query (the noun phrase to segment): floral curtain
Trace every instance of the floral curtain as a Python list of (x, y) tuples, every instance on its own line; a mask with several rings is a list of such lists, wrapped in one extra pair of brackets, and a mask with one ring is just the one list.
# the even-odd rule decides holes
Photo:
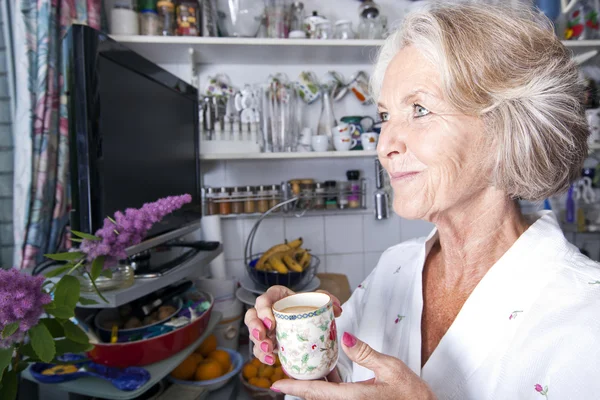
[(23, 117), (16, 129), (15, 136), (21, 136), (21, 140), (16, 140), (15, 157), (16, 168), (22, 166), (21, 171), (27, 171), (15, 187), (15, 224), (20, 226), (15, 227), (15, 265), (19, 268), (28, 268), (42, 262), (44, 253), (54, 252), (59, 246), (64, 237), (64, 229), (68, 221), (69, 198), (68, 193), (68, 128), (62, 69), (62, 38), (73, 23), (86, 24), (100, 30), (101, 0), (17, 0), (16, 14), (15, 47), (17, 70), (17, 118)]

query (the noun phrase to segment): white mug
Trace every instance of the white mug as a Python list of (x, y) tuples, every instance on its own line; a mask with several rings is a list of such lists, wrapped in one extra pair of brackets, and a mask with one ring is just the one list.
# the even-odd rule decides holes
[(334, 136), (333, 140), (334, 146), (337, 151), (347, 151), (353, 148), (357, 145), (357, 140), (349, 137), (341, 136)]
[(376, 150), (377, 146), (378, 138), (378, 134), (374, 132), (366, 132), (361, 135), (361, 143), (364, 150)]
[(338, 136), (342, 136), (350, 138), (358, 128), (354, 125), (352, 124), (342, 123), (330, 129), (333, 137)]
[(315, 152), (325, 152), (328, 150), (329, 146), (329, 137), (325, 135), (316, 135), (311, 137), (311, 143), (312, 147)]

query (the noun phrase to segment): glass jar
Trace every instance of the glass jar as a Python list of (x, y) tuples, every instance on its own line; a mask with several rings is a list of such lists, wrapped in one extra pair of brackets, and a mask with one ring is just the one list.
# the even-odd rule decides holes
[[(276, 206), (280, 203), (281, 198), (280, 189), (280, 185), (272, 185), (269, 192), (269, 208), (272, 208)], [(272, 211), (274, 212), (278, 212), (282, 209), (279, 207)]]
[(340, 20), (335, 23), (335, 29), (334, 38), (337, 39), (347, 40), (356, 38), (352, 28), (352, 22), (348, 20)]
[(304, 8), (304, 4), (298, 1), (294, 1), (291, 6), (290, 21), (290, 32), (298, 31), (304, 33), (304, 21), (305, 17)]
[(349, 202), (348, 198), (350, 191), (350, 182), (344, 181), (341, 181), (337, 182), (337, 190), (338, 194), (337, 199), (338, 208), (341, 209), (345, 209), (349, 207)]
[(324, 209), (325, 207), (325, 202), (326, 190), (325, 183), (320, 182), (316, 182), (314, 186), (314, 198), (313, 205), (314, 209)]
[(333, 36), (332, 33), (331, 23), (329, 21), (325, 20), (318, 23), (317, 23), (316, 27), (316, 31), (315, 35), (317, 39), (332, 39)]
[(117, 0), (114, 5), (111, 11), (111, 16), (110, 33), (114, 35), (139, 35), (139, 17), (131, 0)]
[(296, 180), (290, 180), (289, 182), (291, 189), (291, 191), (294, 196), (298, 196), (300, 193), (300, 188), (301, 180), (294, 179)]
[(257, 206), (258, 212), (263, 213), (269, 210), (269, 190), (268, 186), (262, 185), (261, 184), (258, 188), (257, 193)]
[(246, 186), (244, 194), (244, 212), (247, 214), (251, 214), (256, 212), (256, 201), (254, 191), (255, 193), (255, 188), (251, 186)]
[(216, 197), (217, 202), (219, 207), (219, 215), (227, 215), (231, 214), (231, 210), (230, 193), (229, 189), (225, 187), (222, 187)]
[(314, 193), (315, 185), (312, 183), (302, 183), (300, 186), (301, 191), (298, 206), (301, 209), (313, 209)]
[[(127, 264), (119, 264), (115, 266), (107, 268), (113, 273), (111, 278), (101, 275), (95, 280), (95, 284), (98, 289), (103, 292), (113, 290), (126, 288), (132, 286), (135, 280), (134, 274), (135, 272), (131, 266)], [(92, 293), (96, 292), (94, 285), (90, 279), (89, 275), (78, 273), (76, 276), (80, 283), (80, 287), (82, 292)]]
[(174, 36), (175, 32), (175, 23), (174, 4), (169, 0), (159, 0), (156, 5), (160, 24), (160, 35), (165, 36)]
[(326, 181), (325, 184), (325, 190), (326, 194), (325, 201), (325, 205), (326, 209), (335, 209), (338, 207), (337, 204), (337, 196), (336, 181)]
[(232, 187), (231, 190), (231, 214), (243, 214), (245, 209), (244, 205), (245, 187)]
[(205, 215), (218, 215), (220, 212), (219, 208), (219, 204), (215, 202), (216, 197), (217, 193), (216, 194), (215, 188), (209, 187), (205, 189)]
[(177, 35), (180, 36), (198, 36), (199, 29), (198, 24), (199, 18), (197, 5), (198, 5), (197, 1), (180, 0), (176, 8), (176, 13)]
[(140, 34), (150, 36), (160, 35), (160, 26), (158, 14), (156, 10), (150, 9), (145, 9), (140, 12)]
[(358, 170), (351, 170), (346, 173), (348, 180), (349, 185), (348, 204), (348, 208), (360, 208), (361, 202), (361, 187), (359, 179), (360, 173)]

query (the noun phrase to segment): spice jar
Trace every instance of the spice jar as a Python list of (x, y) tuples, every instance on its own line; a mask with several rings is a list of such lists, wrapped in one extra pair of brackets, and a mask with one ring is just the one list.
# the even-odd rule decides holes
[(336, 181), (326, 181), (325, 184), (325, 190), (326, 194), (325, 199), (325, 205), (326, 209), (335, 209), (338, 207), (337, 202), (337, 196)]
[(219, 206), (219, 215), (227, 215), (231, 214), (231, 210), (230, 193), (228, 188), (222, 187), (216, 197), (216, 200)]
[(174, 4), (169, 0), (159, 0), (156, 5), (160, 24), (160, 30), (159, 34), (165, 36), (173, 36), (175, 33), (175, 25)]
[(313, 205), (314, 209), (324, 209), (325, 207), (325, 194), (326, 190), (325, 183), (319, 182), (318, 182), (314, 184), (314, 198)]
[(289, 183), (290, 184), (292, 193), (294, 196), (298, 196), (300, 193), (300, 188), (301, 180), (294, 179), (296, 180), (290, 180)]
[(269, 210), (269, 187), (267, 186), (262, 185), (258, 187), (257, 195), (258, 199), (257, 200), (257, 206), (258, 212), (263, 213), (264, 213)]
[(338, 182), (337, 183), (338, 194), (337, 198), (338, 208), (343, 209), (345, 209), (349, 207), (349, 202), (348, 198), (350, 191), (350, 182), (342, 181)]
[[(280, 185), (272, 185), (269, 192), (269, 208), (272, 208), (276, 206), (280, 203)], [(272, 212), (278, 212), (282, 209), (281, 208), (277, 208)]]
[(205, 193), (205, 197), (206, 201), (205, 212), (206, 215), (218, 215), (220, 212), (219, 208), (219, 204), (215, 202), (217, 194), (215, 190), (215, 188), (209, 187), (207, 187)]
[(250, 186), (246, 186), (244, 194), (244, 212), (247, 214), (251, 214), (256, 212), (256, 202), (254, 193), (255, 189), (254, 187)]
[(176, 11), (177, 35), (180, 36), (198, 36), (199, 29), (197, 24), (199, 19), (197, 14), (198, 10), (197, 5), (197, 1), (181, 0), (177, 6)]
[(297, 206), (301, 209), (310, 209), (313, 207), (314, 193), (314, 183), (302, 183), (300, 186), (301, 189), (300, 198)]
[(357, 170), (350, 170), (346, 173), (350, 187), (350, 192), (348, 196), (348, 208), (360, 208), (360, 203), (361, 186), (359, 180), (360, 172)]
[(245, 187), (232, 187), (231, 190), (231, 212), (234, 214), (244, 214), (244, 195)]
[(150, 36), (160, 35), (160, 26), (158, 13), (152, 9), (145, 9), (140, 12), (140, 34)]

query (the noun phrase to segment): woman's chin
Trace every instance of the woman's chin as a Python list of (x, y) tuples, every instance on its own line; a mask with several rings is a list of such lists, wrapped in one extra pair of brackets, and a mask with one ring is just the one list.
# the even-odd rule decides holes
[(395, 199), (393, 202), (393, 209), (396, 214), (402, 218), (414, 220), (419, 219), (426, 219), (427, 210), (424, 206), (423, 202), (419, 202), (414, 200), (408, 201), (401, 199)]

